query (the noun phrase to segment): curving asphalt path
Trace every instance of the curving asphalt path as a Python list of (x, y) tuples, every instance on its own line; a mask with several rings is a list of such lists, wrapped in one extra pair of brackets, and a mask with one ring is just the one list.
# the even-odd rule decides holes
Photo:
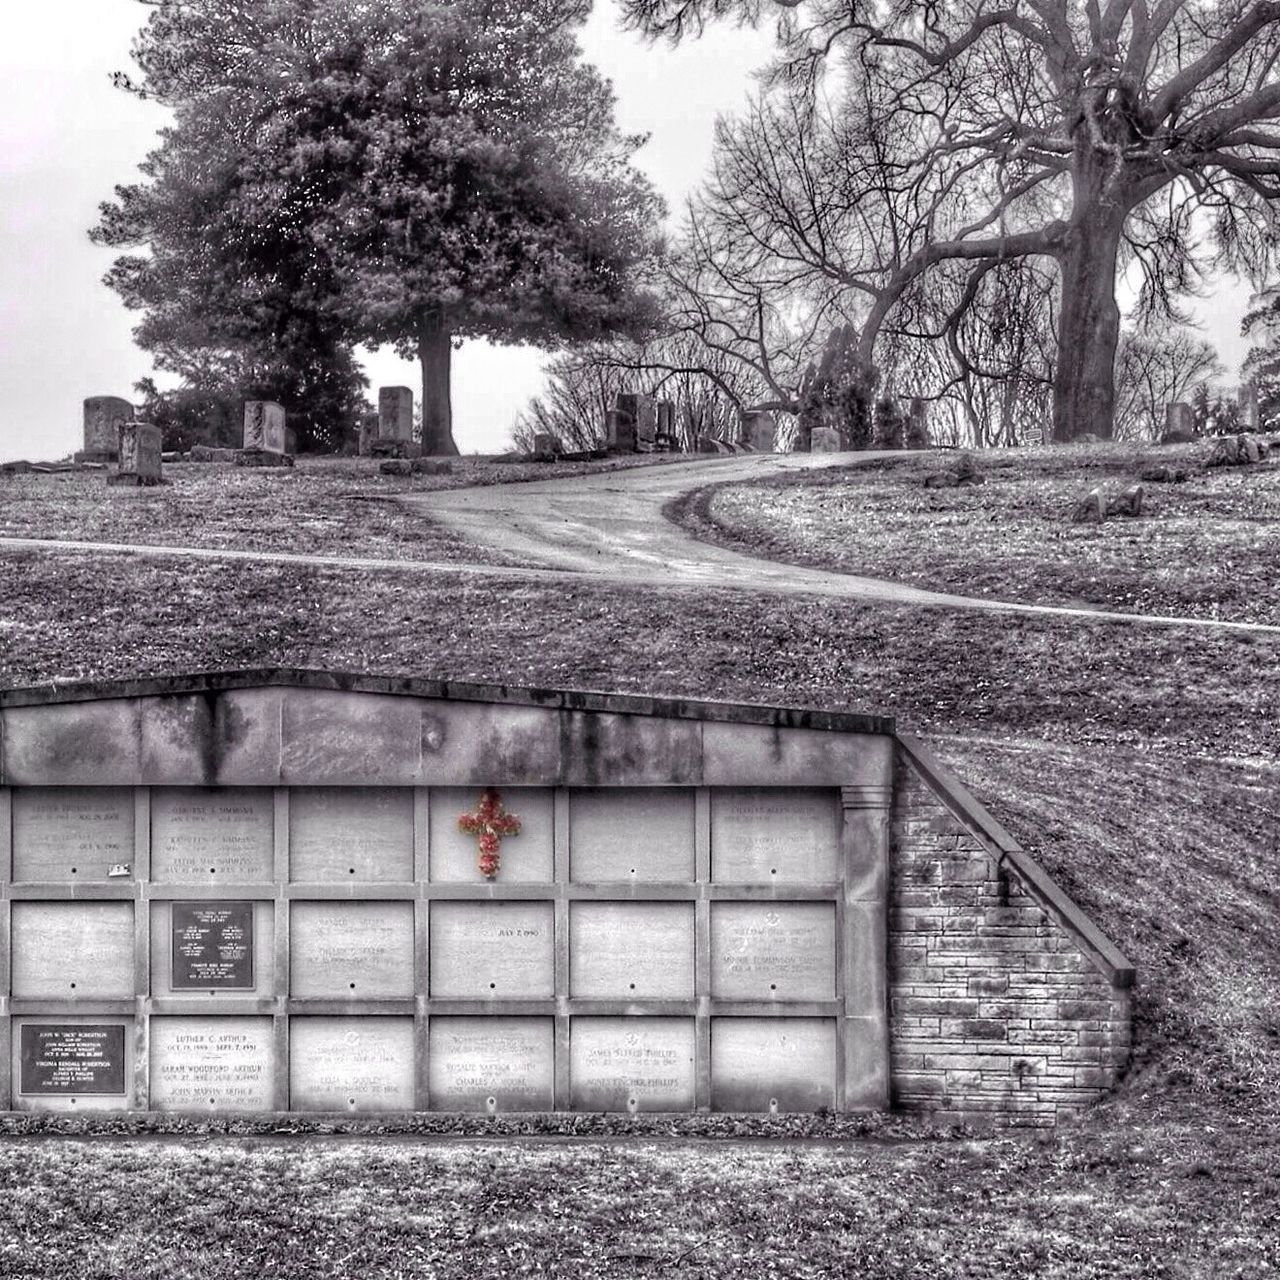
[(1032, 604), (928, 591), (889, 581), (763, 560), (699, 541), (663, 517), (662, 508), (671, 499), (706, 484), (742, 481), (889, 456), (879, 451), (840, 454), (747, 455), (698, 459), (538, 481), (409, 494), (397, 499), (405, 509), (436, 520), (469, 541), (524, 561), (529, 568), (487, 564), (24, 538), (0, 538), (0, 549), (132, 554), (152, 558), (177, 558), (301, 565), (377, 571), (486, 575), (522, 580), (604, 581), (622, 587), (737, 590), (758, 594), (810, 596), (1046, 616), (1280, 635), (1277, 625)]
[(930, 591), (889, 581), (761, 559), (698, 540), (663, 517), (661, 508), (672, 499), (702, 485), (735, 482), (893, 456), (883, 450), (840, 454), (758, 454), (704, 459), (534, 482), (432, 492), (400, 498), (402, 504), (432, 517), (469, 541), (548, 567), (543, 572), (566, 571), (623, 586), (713, 588), (786, 595), (807, 595), (1060, 617), (1082, 618), (1280, 634), (1280, 626), (1013, 602)]

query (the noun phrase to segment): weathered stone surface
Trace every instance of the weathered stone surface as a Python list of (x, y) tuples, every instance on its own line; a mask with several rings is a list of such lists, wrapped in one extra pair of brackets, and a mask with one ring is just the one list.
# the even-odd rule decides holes
[(452, 474), (453, 464), (451, 460), (446, 458), (424, 458), (413, 459), (413, 472), (431, 475), (445, 475)]
[(567, 785), (608, 785), (626, 781), (632, 784), (696, 783), (701, 777), (701, 727), (696, 721), (677, 721), (652, 717), (570, 712), (563, 717), (561, 776)]
[(290, 932), (290, 990), (295, 997), (343, 999), (411, 998), (414, 992), (414, 905), (407, 901), (362, 901), (358, 902), (294, 901), (291, 905)]
[(290, 1024), (290, 1107), (295, 1110), (368, 1112), (413, 1110), (415, 1100), (414, 1029), (411, 1017), (294, 1017)]
[(711, 843), (713, 879), (720, 882), (761, 884), (812, 883), (835, 883), (840, 875), (840, 815), (838, 794), (835, 790), (719, 787), (711, 793)]
[(704, 785), (714, 786), (836, 786), (879, 782), (888, 778), (892, 754), (887, 740), (877, 736), (751, 725), (727, 724), (707, 721), (702, 725)]
[(240, 453), (238, 449), (215, 447), (199, 444), (192, 447), (189, 457), (191, 462), (210, 463), (216, 462), (225, 463), (235, 463)]
[(393, 458), (382, 461), (379, 465), (379, 471), (383, 474), (389, 475), (406, 476), (412, 474), (414, 469), (413, 462), (408, 459), (397, 459)]
[(1184, 443), (1195, 439), (1194, 412), (1190, 404), (1183, 402), (1167, 404), (1165, 429), (1161, 437), (1161, 443), (1167, 444)]
[(432, 1017), (428, 1052), (431, 1105), (434, 1109), (456, 1111), (546, 1111), (552, 1109), (554, 1082), (554, 1027), (551, 1018), (525, 1017), (438, 1017)]
[(214, 1017), (153, 1017), (150, 1021), (150, 1066), (151, 1106), (158, 1111), (246, 1112), (270, 1110), (273, 1096), (274, 1056), (272, 1021), (269, 1017)]
[(843, 450), (845, 446), (837, 429), (830, 427), (819, 426), (812, 429), (809, 439), (810, 452), (821, 454), (839, 452)]
[(119, 454), (119, 427), (133, 420), (134, 412), (132, 404), (123, 398), (112, 396), (87, 397), (83, 403), (83, 454), (98, 460), (113, 460)]
[(1113, 516), (1137, 517), (1142, 514), (1144, 491), (1141, 485), (1131, 485), (1120, 494), (1111, 496), (1107, 503), (1107, 516)]
[(561, 451), (560, 442), (556, 436), (548, 432), (539, 432), (534, 435), (532, 446), (532, 454), (536, 460), (552, 461)]
[(712, 1025), (712, 1108), (716, 1111), (770, 1112), (811, 1111), (835, 1106), (836, 1020), (801, 1017), (771, 1018), (714, 1018)]
[(635, 1001), (649, 999), (694, 999), (694, 908), (691, 902), (584, 902), (570, 904), (570, 993), (571, 997)]
[(421, 778), (423, 725), (422, 708), (412, 700), (393, 697), (365, 697), (354, 701), (341, 692), (287, 690), (282, 701), (281, 775), (284, 781), (302, 784), (384, 785), (413, 783)]
[(606, 413), (605, 433), (607, 449), (612, 452), (634, 452), (637, 446), (636, 422), (632, 413), (617, 408)]
[(295, 787), (290, 791), (289, 812), (290, 878), (295, 881), (358, 884), (411, 881), (414, 877), (414, 798), (411, 788), (327, 788)]
[(134, 878), (135, 843), (135, 798), (131, 788), (33, 787), (14, 790), (12, 804), (12, 865), (14, 882), (98, 883), (115, 878), (128, 882)]
[(154, 485), (162, 483), (161, 432), (159, 428), (151, 424), (133, 421), (119, 425), (119, 451), (117, 472), (109, 478), (109, 482), (143, 485)]
[(572, 1103), (574, 1110), (632, 1112), (693, 1110), (695, 1087), (695, 1026), (692, 1018), (587, 1017), (574, 1019), (570, 1055)]
[(1147, 483), (1184, 483), (1189, 477), (1189, 473), (1186, 469), (1166, 464), (1153, 464), (1142, 468), (1138, 478)]
[(413, 393), (410, 388), (401, 386), (380, 387), (378, 401), (378, 440), (383, 441), (413, 441)]
[(12, 993), (15, 997), (34, 999), (126, 999), (134, 994), (134, 904), (130, 902), (50, 902), (18, 901), (11, 906)]
[(742, 426), (745, 439), (752, 449), (758, 452), (774, 452), (776, 448), (777, 425), (774, 415), (767, 411), (747, 411), (742, 414)]
[(1210, 467), (1252, 465), (1264, 459), (1270, 451), (1265, 442), (1246, 434), (1218, 437), (1213, 440), (1205, 465)]
[(285, 438), (286, 416), (284, 408), (277, 403), (266, 401), (246, 401), (244, 407), (243, 430), (243, 449), (251, 451), (264, 451), (282, 455), (286, 453), (286, 442)]
[(266, 450), (257, 450), (244, 449), (235, 452), (235, 465), (239, 467), (260, 468), (291, 468), (295, 465), (293, 457), (285, 453)]
[(1070, 518), (1073, 523), (1102, 523), (1106, 520), (1108, 511), (1108, 501), (1101, 488), (1097, 487), (1092, 490), (1071, 509)]

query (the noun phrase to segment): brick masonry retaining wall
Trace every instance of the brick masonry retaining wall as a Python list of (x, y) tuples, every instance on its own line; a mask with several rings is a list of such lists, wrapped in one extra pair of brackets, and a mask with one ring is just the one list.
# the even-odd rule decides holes
[(1014, 1124), (1047, 1125), (1087, 1108), (1115, 1085), (1130, 1056), (1130, 970), (1118, 974), (1094, 955), (1076, 932), (1044, 906), (1013, 860), (1000, 857), (947, 803), (905, 750), (899, 751), (892, 823), (892, 878), (889, 931), (890, 1046), (893, 1100), (902, 1110), (931, 1112), (939, 1119), (971, 1119), (976, 1115), (995, 1115)]

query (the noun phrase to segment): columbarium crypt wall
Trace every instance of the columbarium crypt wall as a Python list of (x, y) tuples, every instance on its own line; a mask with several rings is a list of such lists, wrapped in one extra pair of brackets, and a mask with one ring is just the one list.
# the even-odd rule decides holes
[(883, 719), (803, 710), (366, 678), (314, 672), (260, 672), (0, 692), (0, 1108), (53, 1111), (846, 1111), (897, 1107), (959, 1116), (988, 1111), (1039, 1124), (1082, 1109), (1113, 1085), (1128, 1058), (1131, 966), (925, 748)]

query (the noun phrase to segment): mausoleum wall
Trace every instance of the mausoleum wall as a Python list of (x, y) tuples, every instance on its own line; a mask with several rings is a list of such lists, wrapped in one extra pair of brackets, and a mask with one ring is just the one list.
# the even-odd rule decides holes
[(1128, 1056), (1128, 963), (927, 750), (882, 718), (809, 710), (269, 671), (0, 693), (0, 1107), (48, 1110), (868, 1110), (890, 1105), (949, 1116), (996, 1113), (1039, 1124), (1082, 1109), (1114, 1083)]
[(1048, 1124), (1080, 1112), (1113, 1088), (1130, 1057), (1130, 965), (1000, 827), (954, 783), (927, 750), (910, 738), (898, 755), (892, 825), (889, 955), (891, 1071), (893, 1102), (900, 1108), (955, 1119), (996, 1114), (1030, 1125)]

